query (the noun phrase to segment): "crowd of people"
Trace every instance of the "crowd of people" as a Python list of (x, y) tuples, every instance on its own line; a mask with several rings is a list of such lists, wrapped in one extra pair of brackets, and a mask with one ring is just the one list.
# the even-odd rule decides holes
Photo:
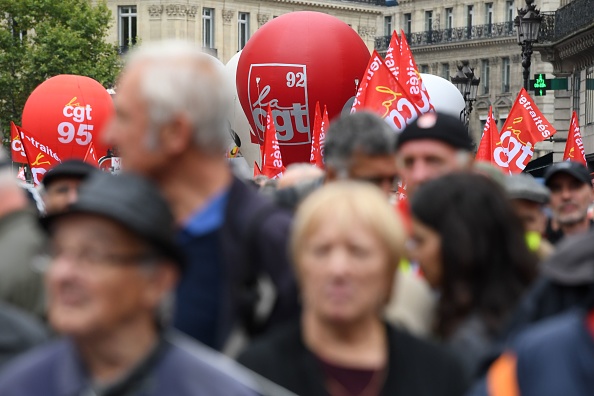
[(225, 72), (211, 56), (185, 41), (142, 44), (130, 54), (118, 82), (114, 117), (104, 135), (106, 145), (117, 147), (126, 171), (114, 176), (77, 160), (66, 160), (45, 174), (40, 196), (20, 184), (5, 153), (0, 162), (0, 396), (264, 395), (343, 396), (590, 395), (594, 386), (594, 251), (591, 209), (594, 195), (589, 169), (577, 162), (551, 164), (541, 182), (528, 174), (506, 175), (492, 165), (474, 162), (474, 144), (460, 119), (437, 111), (421, 115), (398, 136), (380, 117), (366, 112), (344, 114), (331, 121), (324, 144), (324, 171), (309, 164), (293, 164), (277, 179), (244, 180), (235, 175), (223, 153), (227, 150), (229, 98)]

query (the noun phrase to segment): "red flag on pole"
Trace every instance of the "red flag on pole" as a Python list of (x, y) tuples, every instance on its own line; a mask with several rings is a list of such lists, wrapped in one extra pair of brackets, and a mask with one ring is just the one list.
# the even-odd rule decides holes
[(256, 161), (254, 161), (254, 167), (253, 172), (254, 170), (253, 176), (254, 178), (262, 174), (262, 172)]
[(362, 94), (364, 101), (363, 103), (357, 103), (354, 107), (355, 111), (363, 109), (376, 113), (386, 121), (395, 131), (400, 132), (409, 124), (413, 122), (420, 113), (419, 109), (413, 104), (407, 92), (394, 77), (377, 52), (375, 50), (372, 55), (366, 75), (367, 85)]
[(397, 80), (399, 79), (400, 65), (400, 60), (401, 56), (400, 51), (400, 43), (395, 29), (392, 34), (391, 40), (385, 55), (385, 63), (394, 76)]
[[(557, 132), (542, 114), (526, 90), (522, 88), (515, 101), (505, 123), (502, 128), (501, 137), (502, 146), (500, 150), (507, 150), (509, 169), (512, 174), (519, 173), (524, 170), (534, 153), (534, 145), (539, 142), (550, 137)], [(496, 156), (501, 151), (496, 148)]]
[(329, 125), (329, 117), (326, 105), (324, 105), (324, 108), (322, 120), (319, 131), (319, 134), (317, 138), (317, 142), (318, 148), (316, 152), (315, 165), (321, 169), (324, 169), (324, 152), (325, 134), (328, 129)]
[(587, 162), (585, 156), (584, 148), (579, 125), (576, 112), (573, 111), (569, 130), (564, 154), (563, 161), (569, 160), (581, 163), (587, 167)]
[(61, 160), (53, 149), (42, 142), (37, 140), (21, 128), (18, 128), (25, 152), (26, 153), (33, 178), (34, 185), (40, 184), (46, 172), (57, 164), (62, 162)]
[(88, 146), (88, 148), (84, 158), (83, 161), (92, 165), (98, 168), (99, 166), (99, 162), (97, 156), (97, 154), (93, 143), (91, 140), (91, 142)]
[(505, 172), (509, 172), (508, 158), (505, 150), (496, 150), (502, 147), (499, 133), (492, 112), (492, 107), (490, 107), (480, 144), (476, 155), (475, 160), (489, 162), (497, 166)]
[(399, 81), (406, 90), (412, 101), (419, 110), (421, 114), (434, 110), (434, 108), (430, 101), (428, 93), (422, 82), (421, 76), (419, 72), (405, 35), (404, 31), (402, 31), (400, 41), (400, 54), (399, 77)]
[(28, 163), (26, 154), (24, 150), (23, 146), (19, 132), (19, 127), (17, 126), (11, 121), (10, 123), (11, 133), (11, 151), (12, 161), (16, 163), (21, 163), (26, 164)]
[(315, 110), (313, 127), (312, 136), (312, 140), (310, 156), (310, 163), (316, 165), (316, 154), (319, 150), (319, 138), (322, 125), (322, 117), (320, 109), (319, 101), (316, 102)]
[(285, 169), (283, 165), (281, 153), (277, 138), (277, 134), (275, 125), (272, 116), (270, 105), (269, 104), (267, 111), (267, 120), (264, 140), (264, 144), (261, 173), (272, 179), (277, 178), (282, 175)]

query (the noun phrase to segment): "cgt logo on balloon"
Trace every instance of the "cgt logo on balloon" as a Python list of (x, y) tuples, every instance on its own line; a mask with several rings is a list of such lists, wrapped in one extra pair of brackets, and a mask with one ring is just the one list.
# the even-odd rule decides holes
[[(257, 136), (251, 135), (252, 143), (261, 144), (264, 140), (263, 136), (266, 127), (267, 107), (270, 106), (277, 133), (279, 145), (299, 145), (310, 144), (311, 138), (309, 116), (307, 82), (307, 71), (305, 65), (291, 64), (271, 63), (269, 64), (254, 64), (250, 66), (248, 77), (248, 98), (251, 111), (251, 116), (257, 128)], [(278, 98), (286, 98), (284, 102)], [(283, 70), (280, 74), (279, 69)]]

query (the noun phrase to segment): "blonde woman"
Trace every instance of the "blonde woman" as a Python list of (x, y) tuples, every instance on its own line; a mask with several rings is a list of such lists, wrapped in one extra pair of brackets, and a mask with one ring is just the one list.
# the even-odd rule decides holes
[(240, 356), (239, 361), (259, 374), (300, 395), (309, 396), (355, 396), (398, 395), (457, 396), (465, 392), (465, 382), (461, 367), (455, 359), (439, 348), (393, 328), (382, 320), (382, 311), (390, 297), (396, 265), (399, 261), (405, 236), (401, 223), (379, 189), (371, 185), (353, 182), (337, 182), (325, 186), (308, 197), (297, 211), (291, 238), (291, 250), (300, 287), (303, 309), (300, 320), (280, 328), (254, 344)]

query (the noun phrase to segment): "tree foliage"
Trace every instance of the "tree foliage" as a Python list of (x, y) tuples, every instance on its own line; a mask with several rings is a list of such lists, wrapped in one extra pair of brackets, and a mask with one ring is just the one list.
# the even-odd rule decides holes
[(90, 0), (0, 0), (0, 130), (4, 131), (5, 140), (9, 131), (8, 125), (11, 120), (20, 125), (23, 108), (28, 97), (37, 86), (50, 77), (61, 74), (74, 74), (87, 76), (96, 80), (106, 87), (112, 86), (121, 66), (116, 45), (105, 42), (111, 22), (111, 13), (103, 1), (93, 5)]

